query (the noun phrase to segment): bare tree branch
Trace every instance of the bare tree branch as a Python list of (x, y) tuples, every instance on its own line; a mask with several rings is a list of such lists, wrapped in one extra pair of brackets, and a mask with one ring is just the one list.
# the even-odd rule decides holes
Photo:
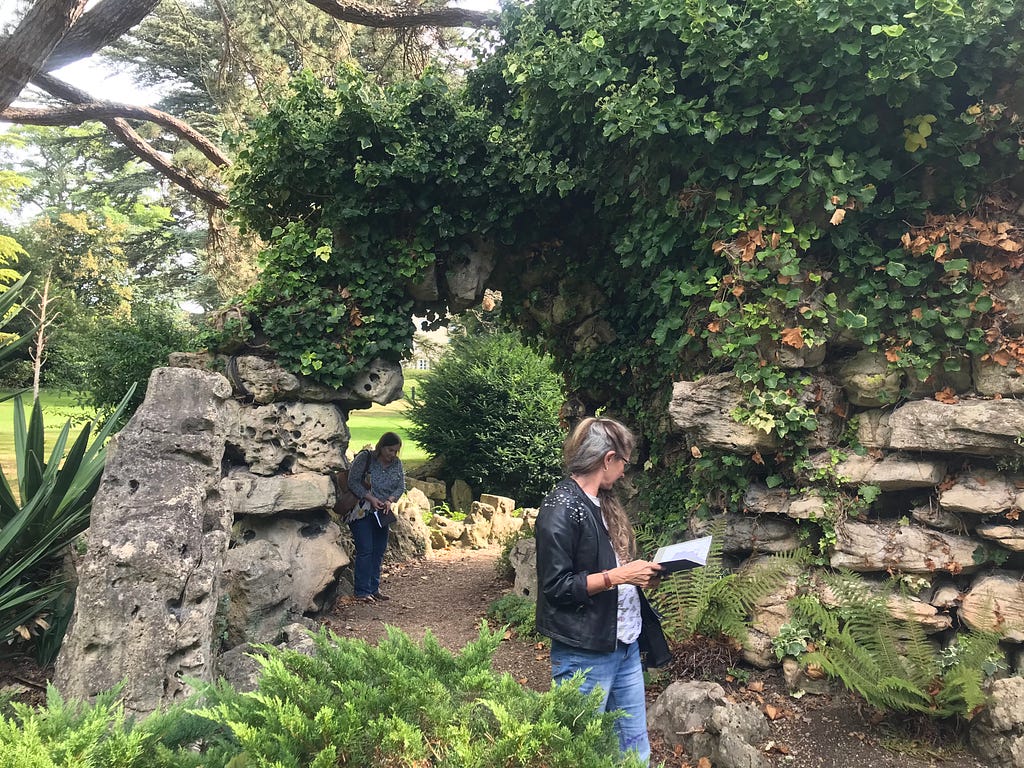
[[(223, 195), (207, 186), (200, 180), (185, 170), (175, 167), (147, 142), (123, 118), (110, 118), (101, 120), (111, 131), (121, 139), (130, 150), (160, 173), (184, 189), (215, 208), (228, 208), (228, 201)], [(33, 78), (32, 82), (52, 95), (64, 100), (78, 104), (94, 103), (93, 99), (85, 92), (48, 75), (39, 73)]]
[(81, 16), (87, 0), (38, 0), (31, 8), (11, 35), (0, 42), (0, 109), (6, 109), (17, 97), (24, 87), (39, 70), (60, 41)]
[(216, 145), (185, 122), (167, 113), (148, 107), (109, 102), (90, 102), (58, 107), (50, 109), (9, 107), (0, 112), (0, 121), (22, 124), (47, 125), (53, 126), (66, 125), (76, 125), (88, 120), (106, 120), (118, 118), (145, 120), (164, 126), (192, 144), (218, 167), (230, 166), (230, 161)]
[(420, 10), (381, 7), (354, 0), (305, 0), (310, 4), (335, 18), (351, 23), (377, 28), (442, 27), (495, 27), (499, 21), (496, 13), (451, 7)]
[(63, 38), (45, 61), (44, 70), (51, 71), (76, 61), (90, 56), (114, 42), (139, 23), (159, 5), (159, 0), (102, 0), (97, 5), (84, 14)]

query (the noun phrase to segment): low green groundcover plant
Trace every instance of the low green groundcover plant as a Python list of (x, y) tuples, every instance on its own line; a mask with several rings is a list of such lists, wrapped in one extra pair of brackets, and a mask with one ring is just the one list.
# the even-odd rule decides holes
[(206, 768), (261, 768), (350, 766), (468, 768), (603, 768), (640, 766), (634, 757), (621, 758), (612, 726), (614, 716), (600, 712), (598, 696), (585, 696), (571, 683), (541, 693), (523, 688), (510, 677), (491, 671), (491, 658), (503, 634), (483, 626), (478, 638), (455, 655), (445, 649), (429, 634), (418, 644), (393, 627), (377, 646), (322, 631), (315, 636), (315, 655), (261, 647), (262, 676), (255, 692), (241, 694), (223, 683), (203, 688), (199, 704), (187, 704), (135, 723), (126, 717), (113, 692), (88, 705), (64, 702), (54, 690), (43, 709), (14, 704), (11, 713), (0, 717), (0, 765), (10, 768)]

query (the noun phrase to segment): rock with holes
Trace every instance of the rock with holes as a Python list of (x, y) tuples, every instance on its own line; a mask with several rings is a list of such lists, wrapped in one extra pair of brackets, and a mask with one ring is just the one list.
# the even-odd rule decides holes
[(340, 528), (324, 514), (298, 516), (252, 517), (237, 521), (234, 527), (234, 545), (227, 553), (224, 569), (224, 593), (227, 598), (227, 644), (230, 648), (243, 642), (270, 642), (281, 627), (305, 616), (314, 616), (331, 606), (337, 594), (342, 571), (351, 561), (341, 546)]
[(276, 403), (262, 406), (240, 406), (237, 423), (228, 438), (233, 459), (247, 465), (252, 473), (266, 476), (288, 472), (308, 471), (326, 473), (346, 466), (345, 453), (350, 437), (344, 413), (332, 404), (289, 403)]
[(110, 445), (100, 487), (93, 503), (86, 555), (81, 565), (73, 618), (56, 665), (55, 684), (65, 697), (82, 701), (125, 682), (122, 698), (128, 711), (142, 715), (184, 699), (190, 692), (184, 678), (211, 679), (219, 580), (228, 546), (231, 517), (218, 493), (227, 426), (235, 418), (230, 384), (219, 374), (184, 368), (155, 369), (149, 381), (146, 400)]
[[(264, 655), (266, 653), (246, 643), (242, 643), (222, 653), (216, 660), (217, 677), (225, 679), (237, 692), (250, 692), (256, 690), (262, 672), (262, 668), (254, 655)], [(282, 627), (275, 638), (269, 642), (279, 649), (293, 651), (309, 656), (315, 655), (316, 646), (311, 633), (317, 630), (316, 623), (308, 618)]]
[(170, 366), (193, 368), (221, 372), (231, 382), (235, 396), (252, 399), (257, 404), (267, 404), (282, 401), (300, 401), (314, 403), (335, 403), (344, 410), (368, 407), (369, 403), (387, 404), (400, 398), (404, 379), (400, 365), (379, 359), (373, 361), (367, 369), (356, 376), (350, 386), (338, 388), (328, 387), (306, 376), (288, 371), (274, 360), (250, 354), (234, 355), (215, 355), (208, 353), (175, 353), (170, 356)]

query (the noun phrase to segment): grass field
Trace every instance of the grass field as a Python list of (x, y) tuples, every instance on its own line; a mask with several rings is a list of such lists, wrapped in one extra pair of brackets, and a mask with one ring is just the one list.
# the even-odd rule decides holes
[[(414, 466), (427, 458), (426, 454), (409, 436), (407, 430), (409, 423), (404, 413), (408, 406), (408, 401), (401, 400), (386, 406), (375, 405), (369, 409), (350, 412), (348, 425), (351, 432), (350, 448), (355, 452), (367, 444), (374, 444), (383, 432), (395, 431), (403, 438), (403, 446), (400, 456), (407, 467)], [(93, 415), (93, 410), (80, 405), (77, 394), (43, 389), (40, 396), (44, 418), (46, 451), (50, 450), (66, 420), (70, 417), (75, 423), (72, 432), (72, 440), (81, 428)], [(13, 440), (14, 422), (14, 399), (0, 403), (0, 465), (9, 481), (15, 483), (16, 463)], [(31, 392), (23, 395), (27, 419), (30, 413)], [(407, 393), (418, 379), (414, 371), (406, 382)]]
[[(43, 410), (45, 447), (48, 452), (51, 448), (68, 418), (74, 422), (68, 446), (94, 414), (93, 409), (80, 405), (78, 396), (73, 393), (42, 390), (40, 396)], [(13, 484), (16, 476), (16, 461), (14, 449), (14, 415), (15, 403), (13, 398), (0, 403), (0, 465), (9, 481)], [(31, 391), (22, 395), (25, 411), (26, 423), (30, 416), (32, 398)]]

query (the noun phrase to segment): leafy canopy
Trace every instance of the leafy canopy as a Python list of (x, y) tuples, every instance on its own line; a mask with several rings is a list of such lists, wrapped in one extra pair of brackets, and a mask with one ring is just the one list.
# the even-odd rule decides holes
[[(292, 96), (261, 121), (241, 149), (234, 199), (241, 218), (269, 240), (263, 282), (245, 301), (269, 345), (287, 362), (335, 385), (376, 355), (397, 359), (412, 336), (407, 281), (489, 243), (501, 255), (494, 282), (521, 326), (549, 348), (572, 388), (590, 401), (632, 412), (650, 437), (660, 432), (649, 405), (665, 395), (667, 381), (733, 367), (752, 397), (736, 417), (795, 442), (817, 426), (818, 413), (793, 395), (809, 382), (777, 364), (778, 349), (806, 350), (838, 335), (877, 351), (921, 378), (989, 349), (992, 301), (969, 238), (968, 211), (986, 226), (1016, 208), (1004, 176), (1020, 160), (1021, 119), (1010, 99), (1021, 76), (1022, 8), (1006, 0), (919, 0), (785, 3), (670, 0), (648, 3), (540, 0), (505, 9), (501, 42), (462, 85), (428, 72), (418, 81), (381, 89), (350, 67), (328, 83), (300, 77)], [(993, 238), (1011, 258), (1021, 245), (992, 225)]]

